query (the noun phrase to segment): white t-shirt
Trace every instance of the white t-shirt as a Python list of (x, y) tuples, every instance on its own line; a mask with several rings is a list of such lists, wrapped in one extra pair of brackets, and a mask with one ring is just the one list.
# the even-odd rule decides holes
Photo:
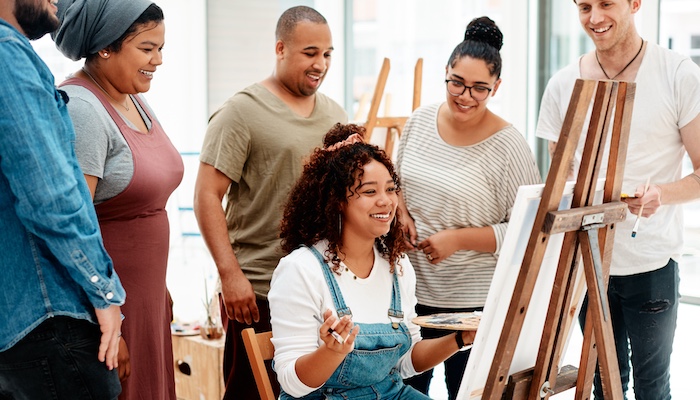
[[(319, 337), (320, 323), (313, 318), (315, 314), (323, 319), (323, 313), (329, 308), (337, 318), (336, 309), (318, 259), (314, 255), (308, 248), (299, 248), (281, 259), (273, 274), (268, 298), (270, 307), (273, 336), (272, 341), (275, 349), (274, 358), (274, 367), (283, 390), (291, 396), (301, 397), (319, 388), (308, 387), (299, 380), (295, 370), (295, 364), (297, 359), (316, 350), (322, 342)], [(388, 262), (375, 249), (375, 262), (370, 274), (366, 279), (354, 278), (353, 272), (344, 272), (340, 275), (334, 274), (346, 304), (352, 310), (352, 320), (356, 323), (391, 323), (387, 313), (392, 301), (393, 276)], [(398, 278), (404, 321), (411, 333), (413, 345), (421, 340), (420, 328), (411, 322), (415, 316), (415, 273), (409, 259), (405, 257), (400, 260), (403, 272)], [(400, 360), (396, 366), (404, 379), (416, 374), (411, 358), (412, 347)], [(323, 255), (327, 248), (327, 241), (322, 241), (313, 246)]]
[[(649, 178), (651, 183), (664, 184), (681, 179), (682, 160), (685, 153), (679, 130), (700, 114), (700, 68), (688, 58), (649, 42), (636, 77), (636, 92), (632, 116), (622, 192), (631, 194)], [(636, 216), (628, 213), (626, 220), (617, 225), (611, 268), (611, 275), (629, 275), (653, 271), (666, 265), (670, 257), (678, 261), (682, 248), (683, 219), (681, 206), (662, 205), (652, 217), (642, 219), (636, 237), (632, 239), (631, 234)], [(565, 116), (575, 82), (580, 76), (578, 61), (557, 72), (549, 81), (542, 100), (536, 135), (550, 141), (557, 141)], [(586, 124), (576, 151), (575, 166), (579, 165), (585, 141)], [(603, 166), (608, 165), (605, 159)]]

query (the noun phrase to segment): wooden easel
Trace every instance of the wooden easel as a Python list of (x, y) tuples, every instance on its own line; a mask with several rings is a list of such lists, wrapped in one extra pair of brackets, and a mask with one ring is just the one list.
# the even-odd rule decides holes
[[(382, 100), (390, 68), (390, 62), (388, 58), (384, 58), (383, 62), (368, 112), (367, 120), (365, 124), (366, 132), (366, 142), (370, 141), (372, 133), (375, 127), (382, 127), (387, 129), (385, 144), (384, 148), (388, 153), (393, 150), (395, 138), (399, 138), (401, 134), (408, 117), (378, 117), (379, 106)], [(418, 58), (414, 71), (414, 83), (412, 111), (420, 106), (422, 83), (422, 74), (423, 58)]]
[[(571, 328), (576, 308), (575, 283), (579, 256), (582, 260), (588, 292), (589, 304), (583, 342), (582, 357), (576, 384), (576, 400), (589, 399), (596, 360), (597, 351), (605, 399), (623, 399), (607, 299), (607, 283), (613, 245), (615, 223), (625, 219), (627, 205), (619, 201), (624, 169), (635, 88), (635, 84), (626, 82), (577, 80), (551, 165), (499, 342), (481, 399), (498, 400), (503, 398), (516, 400), (547, 398), (554, 393), (565, 341)], [(550, 235), (565, 232), (565, 234), (535, 369), (510, 376), (511, 385), (504, 395), (509, 370)], [(570, 210), (557, 211), (592, 98), (594, 102), (588, 131)], [(613, 122), (607, 170), (602, 204), (593, 207), (593, 199), (611, 119)]]

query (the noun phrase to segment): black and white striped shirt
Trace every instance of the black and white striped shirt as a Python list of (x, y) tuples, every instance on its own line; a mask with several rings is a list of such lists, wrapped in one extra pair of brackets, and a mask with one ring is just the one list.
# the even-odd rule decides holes
[(507, 126), (479, 143), (467, 146), (453, 146), (443, 140), (436, 129), (439, 103), (417, 109), (407, 123), (400, 141), (397, 163), (407, 208), (414, 219), (419, 242), (442, 230), (470, 227), (492, 226), (497, 245), (496, 253), (485, 253), (462, 249), (436, 265), (430, 264), (422, 253), (413, 252), (408, 255), (416, 270), (418, 303), (426, 306), (453, 308), (480, 307), (484, 305), (517, 190), (520, 185), (540, 183), (541, 179), (532, 152), (524, 138), (513, 126)]

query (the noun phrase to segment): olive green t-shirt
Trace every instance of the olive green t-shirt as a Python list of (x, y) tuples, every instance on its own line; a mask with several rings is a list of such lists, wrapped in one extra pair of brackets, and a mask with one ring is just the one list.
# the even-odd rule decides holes
[(213, 166), (233, 181), (227, 193), (226, 216), (230, 242), (243, 271), (252, 284), (257, 297), (266, 298), (273, 271), (283, 254), (280, 247), (279, 226), (284, 206), (289, 192), (301, 174), (303, 163), (315, 148), (322, 146), (322, 138), (334, 124), (347, 122), (347, 114), (338, 104), (323, 94), (316, 93), (316, 105), (308, 119), (297, 115), (281, 100), (260, 84), (256, 83), (237, 93), (211, 116), (204, 140), (200, 161)]

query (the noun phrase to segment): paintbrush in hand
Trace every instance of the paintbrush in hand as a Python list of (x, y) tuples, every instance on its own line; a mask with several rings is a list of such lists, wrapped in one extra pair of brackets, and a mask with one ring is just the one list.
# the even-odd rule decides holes
[[(631, 235), (633, 238), (636, 237), (644, 207), (644, 204), (642, 204), (639, 209), (633, 229)], [(645, 195), (649, 188), (650, 182), (650, 178), (648, 178), (645, 185), (644, 190), (642, 197)]]

